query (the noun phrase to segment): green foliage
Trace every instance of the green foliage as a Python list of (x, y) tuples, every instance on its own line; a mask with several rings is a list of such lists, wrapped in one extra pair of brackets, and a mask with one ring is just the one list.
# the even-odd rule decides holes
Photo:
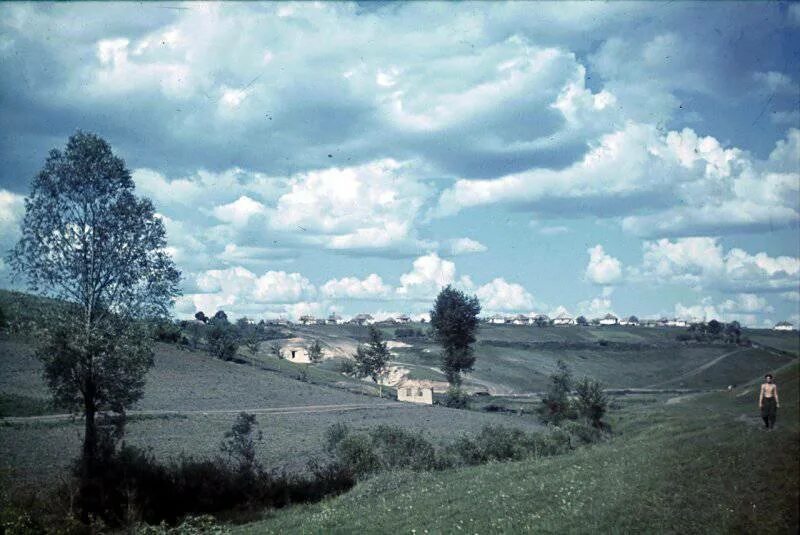
[(47, 333), (39, 356), (44, 362), (44, 375), (56, 403), (84, 412), (85, 424), (82, 466), (87, 480), (92, 477), (100, 436), (96, 429), (95, 415), (99, 409), (121, 413), (142, 396), (146, 371), (153, 365), (145, 333), (135, 332), (134, 321), (165, 317), (179, 291), (180, 274), (166, 250), (166, 230), (151, 201), (134, 195), (134, 183), (123, 161), (114, 155), (108, 143), (98, 136), (80, 131), (70, 137), (64, 150), (51, 149), (42, 169), (34, 179), (25, 206), (20, 238), (8, 258), (14, 274), (23, 275), (32, 291), (68, 302), (76, 313), (65, 316)]
[(5, 312), (2, 306), (0, 306), (0, 331), (4, 331), (8, 326), (8, 320), (7, 320)]
[(390, 355), (387, 344), (383, 341), (381, 331), (374, 326), (370, 326), (369, 331), (369, 342), (365, 345), (359, 345), (354, 356), (356, 374), (360, 377), (371, 377), (377, 384), (386, 371), (387, 363)]
[(207, 346), (209, 354), (219, 359), (226, 361), (232, 360), (235, 356), (238, 350), (240, 343), (240, 336), (237, 328), (226, 321), (215, 319), (207, 332)]
[(441, 368), (450, 384), (456, 386), (461, 384), (461, 373), (472, 370), (475, 359), (472, 348), (479, 322), (478, 318), (481, 308), (477, 297), (467, 295), (463, 292), (448, 285), (438, 295), (431, 313), (431, 326), (435, 339), (443, 348)]
[(207, 318), (203, 311), (197, 311), (194, 316), (196, 320), (206, 323), (210, 320)]
[(135, 324), (106, 320), (87, 331), (72, 318), (63, 318), (62, 322), (54, 327), (38, 351), (38, 356), (44, 364), (44, 378), (52, 393), (55, 405), (77, 412), (88, 408), (91, 412), (110, 411), (120, 413), (143, 397), (146, 373), (153, 366), (153, 356), (144, 331)]
[(274, 343), (270, 345), (270, 353), (274, 356), (279, 359), (284, 359), (281, 349), (280, 345), (276, 343)]
[(179, 343), (182, 339), (182, 332), (180, 327), (171, 321), (165, 320), (158, 321), (155, 321), (151, 328), (151, 335), (154, 340), (167, 343)]
[(138, 526), (135, 531), (135, 535), (228, 535), (232, 533), (229, 527), (218, 524), (215, 518), (211, 515), (202, 515), (198, 516), (189, 516), (178, 525), (173, 527), (169, 526), (164, 522), (156, 526), (152, 526), (145, 524)]
[(396, 328), (394, 332), (395, 337), (400, 339), (405, 338), (423, 338), (427, 335), (425, 333), (422, 329), (406, 328)]
[(603, 385), (599, 382), (585, 377), (575, 384), (575, 388), (577, 396), (575, 401), (578, 414), (586, 419), (595, 427), (599, 428), (603, 426), (602, 419), (606, 412), (608, 405), (608, 400), (603, 390)]
[(261, 342), (257, 332), (255, 330), (251, 330), (247, 335), (244, 342), (247, 349), (254, 357), (257, 353)]
[(226, 432), (220, 447), (221, 452), (227, 456), (230, 462), (238, 466), (240, 471), (254, 473), (256, 469), (260, 469), (260, 465), (256, 460), (256, 444), (262, 440), (263, 435), (258, 425), (255, 415), (244, 412), (240, 412), (230, 431)]
[(322, 360), (323, 356), (323, 352), (322, 347), (319, 340), (315, 340), (313, 344), (308, 348), (308, 354), (309, 358), (312, 363), (318, 363)]
[(462, 390), (455, 386), (451, 386), (447, 391), (445, 395), (444, 405), (450, 408), (461, 409), (469, 409), (470, 396)]
[(576, 320), (576, 324), (580, 326), (587, 326), (589, 325), (589, 321), (587, 320), (585, 316), (579, 316)]
[(560, 360), (557, 363), (557, 369), (550, 377), (550, 385), (547, 392), (542, 400), (543, 407), (541, 413), (542, 417), (545, 422), (551, 422), (557, 424), (570, 416), (570, 408), (569, 395), (573, 388), (571, 371), (564, 361)]

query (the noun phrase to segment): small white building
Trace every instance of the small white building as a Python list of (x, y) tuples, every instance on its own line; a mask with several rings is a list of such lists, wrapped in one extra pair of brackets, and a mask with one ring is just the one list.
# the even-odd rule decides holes
[(312, 315), (303, 315), (298, 318), (299, 322), (304, 325), (308, 325), (317, 323), (316, 322), (316, 318)]
[(396, 316), (395, 321), (399, 324), (407, 324), (411, 322), (411, 318), (407, 315), (403, 315)]
[(433, 405), (433, 389), (430, 387), (418, 385), (414, 385), (409, 383), (405, 383), (397, 386), (397, 397), (398, 401), (402, 401), (415, 403)]
[(570, 316), (565, 314), (561, 314), (553, 320), (553, 325), (558, 326), (575, 325), (575, 320)]
[(310, 363), (311, 361), (308, 354), (308, 341), (302, 338), (287, 338), (289, 339), (277, 340), (276, 342), (280, 347), (280, 353), (282, 357), (288, 361), (295, 363)]
[(504, 316), (497, 314), (496, 315), (490, 316), (487, 320), (488, 323), (493, 324), (505, 324), (506, 320)]
[(517, 325), (529, 325), (530, 321), (528, 317), (522, 314), (519, 314), (512, 319), (512, 324)]
[(780, 331), (791, 331), (795, 330), (793, 324), (787, 321), (782, 321), (778, 323), (773, 327), (773, 330)]
[(599, 320), (599, 324), (604, 326), (617, 325), (619, 322), (618, 318), (612, 314), (609, 313)]
[(671, 327), (687, 327), (689, 323), (685, 320), (677, 318), (672, 318), (674, 319), (671, 319), (666, 322), (666, 326)]
[(619, 325), (626, 326), (639, 326), (640, 324), (639, 320), (634, 316), (630, 316), (630, 317), (623, 319), (619, 321)]

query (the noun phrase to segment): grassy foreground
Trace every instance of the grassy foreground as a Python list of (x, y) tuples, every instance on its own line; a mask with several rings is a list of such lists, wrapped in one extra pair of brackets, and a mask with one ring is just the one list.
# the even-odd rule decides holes
[(777, 427), (772, 432), (763, 431), (756, 407), (757, 384), (655, 407), (632, 409), (613, 422), (617, 431), (614, 440), (562, 456), (433, 473), (387, 473), (364, 482), (345, 495), (324, 502), (277, 511), (264, 520), (236, 528), (245, 533), (295, 532), (494, 533), (538, 532), (543, 533), (796, 533), (798, 528), (800, 449), (798, 414), (798, 366), (796, 362), (778, 373), (781, 402)]

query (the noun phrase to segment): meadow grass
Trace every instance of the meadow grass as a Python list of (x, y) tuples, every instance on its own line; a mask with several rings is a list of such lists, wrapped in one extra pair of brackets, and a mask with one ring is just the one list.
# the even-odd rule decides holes
[(430, 473), (387, 473), (361, 483), (345, 495), (314, 504), (268, 513), (265, 520), (235, 528), (242, 533), (380, 533), (522, 533), (797, 533), (800, 463), (798, 409), (798, 367), (795, 363), (777, 373), (782, 402), (777, 429), (764, 432), (756, 407), (757, 384), (729, 392), (708, 394), (671, 405), (638, 405), (613, 417), (614, 439), (561, 456)]

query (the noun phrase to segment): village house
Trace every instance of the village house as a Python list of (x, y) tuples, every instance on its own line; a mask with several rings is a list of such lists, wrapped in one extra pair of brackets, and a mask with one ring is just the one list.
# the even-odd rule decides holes
[(496, 315), (490, 316), (487, 320), (487, 322), (491, 324), (505, 324), (507, 319), (503, 316), (498, 314), (494, 314)]
[(550, 325), (550, 317), (545, 314), (536, 314), (531, 319), (531, 324), (539, 326), (545, 326)]
[(407, 382), (397, 386), (397, 400), (401, 401), (431, 405), (433, 404), (433, 387)]
[(289, 339), (278, 340), (274, 343), (278, 344), (281, 356), (288, 361), (296, 363), (310, 363), (311, 361), (308, 354), (308, 341), (302, 338), (287, 338)]
[(688, 325), (687, 321), (682, 319), (676, 318), (672, 318), (674, 319), (671, 319), (666, 322), (666, 326), (671, 327), (687, 327)]
[(340, 323), (341, 323), (342, 318), (338, 315), (335, 313), (331, 313), (328, 318), (327, 320), (327, 324), (336, 325)]
[(407, 315), (403, 315), (396, 316), (395, 321), (399, 324), (406, 324), (411, 322), (411, 318)]
[(619, 325), (624, 326), (639, 326), (640, 324), (639, 320), (634, 316), (630, 316), (630, 317), (623, 319), (619, 321)]
[(793, 324), (787, 321), (781, 321), (775, 325), (773, 329), (779, 331), (792, 331), (795, 329), (794, 328)]
[(599, 320), (599, 324), (603, 326), (617, 325), (619, 322), (618, 318), (612, 314), (609, 313)]
[(522, 314), (519, 314), (512, 319), (512, 324), (517, 325), (529, 325), (530, 321), (528, 317)]
[(562, 314), (558, 316), (553, 320), (553, 325), (557, 326), (574, 325), (575, 321), (570, 315)]

